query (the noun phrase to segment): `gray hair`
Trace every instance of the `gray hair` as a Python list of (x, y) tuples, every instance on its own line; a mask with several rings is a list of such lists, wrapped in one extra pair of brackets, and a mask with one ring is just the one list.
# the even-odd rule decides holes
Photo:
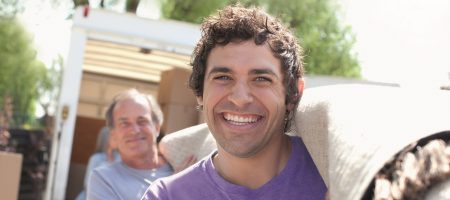
[(156, 125), (161, 126), (163, 122), (163, 113), (159, 105), (156, 100), (152, 95), (139, 92), (138, 90), (133, 88), (122, 92), (117, 95), (114, 97), (112, 102), (109, 106), (108, 108), (105, 116), (107, 125), (109, 128), (114, 128), (113, 113), (114, 110), (118, 102), (123, 101), (121, 100), (132, 98), (141, 97), (147, 100), (151, 109), (152, 122)]

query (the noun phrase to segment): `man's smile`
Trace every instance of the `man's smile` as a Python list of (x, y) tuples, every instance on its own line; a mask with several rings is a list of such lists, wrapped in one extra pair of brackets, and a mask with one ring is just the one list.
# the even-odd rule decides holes
[(137, 142), (142, 140), (146, 140), (146, 137), (144, 136), (135, 136), (137, 137), (127, 138), (125, 141), (128, 143), (133, 142)]
[(262, 117), (263, 116), (255, 115), (251, 115), (247, 114), (243, 115), (227, 113), (223, 113), (224, 119), (229, 122), (235, 125), (244, 125), (254, 123), (261, 119)]

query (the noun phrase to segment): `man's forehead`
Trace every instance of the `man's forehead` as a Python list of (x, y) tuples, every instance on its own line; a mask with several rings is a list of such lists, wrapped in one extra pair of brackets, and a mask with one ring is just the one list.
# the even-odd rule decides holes
[(138, 97), (126, 98), (122, 99), (118, 101), (117, 101), (116, 105), (114, 109), (114, 113), (118, 112), (119, 111), (123, 113), (133, 112), (136, 114), (140, 113), (143, 115), (150, 114), (151, 110), (151, 108), (148, 101), (143, 97), (140, 97), (136, 96)]
[(121, 122), (124, 121), (129, 121), (130, 119), (134, 119), (134, 118), (139, 120), (140, 119), (149, 119), (151, 116), (148, 114), (141, 114), (143, 115), (131, 116), (118, 116), (117, 121)]
[[(282, 64), (280, 59), (273, 55), (271, 48), (266, 43), (262, 44), (256, 44), (251, 40), (245, 40), (247, 41), (231, 42), (225, 45), (218, 45), (213, 48), (208, 56), (206, 64), (206, 74), (215, 73), (215, 72), (232, 73), (238, 70), (240, 71), (243, 70), (249, 74), (264, 74), (268, 73), (273, 74), (281, 73)], [(249, 48), (255, 50), (247, 54)], [(266, 59), (257, 59), (265, 56)], [(246, 53), (240, 53), (240, 51), (244, 51)], [(234, 58), (230, 61), (229, 57)], [(240, 66), (237, 69), (236, 66)]]
[(149, 105), (149, 103), (145, 97), (141, 95), (134, 95), (130, 96), (126, 96), (119, 99), (118, 99), (116, 104), (116, 108), (122, 106), (127, 106), (136, 104), (148, 107)]

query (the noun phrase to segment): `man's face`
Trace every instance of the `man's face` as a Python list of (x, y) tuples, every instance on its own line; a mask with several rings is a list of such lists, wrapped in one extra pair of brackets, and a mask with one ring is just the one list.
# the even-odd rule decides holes
[(240, 157), (248, 157), (254, 155), (276, 140), (282, 137), (284, 125), (284, 116), (286, 111), (285, 100), (285, 94), (283, 84), (283, 77), (281, 71), (281, 64), (279, 59), (275, 58), (267, 45), (257, 45), (251, 40), (238, 43), (230, 43), (224, 46), (217, 46), (211, 51), (207, 61), (207, 66), (205, 75), (203, 96), (198, 98), (199, 104), (203, 105), (204, 109), (205, 119), (210, 129), (219, 145), (219, 149), (221, 148), (230, 154)]
[(147, 100), (141, 97), (134, 97), (125, 99), (118, 102), (113, 112), (114, 128), (111, 130), (114, 141), (121, 155), (122, 159), (132, 159), (133, 157), (143, 155), (152, 152), (152, 148), (156, 143), (157, 130), (152, 122), (151, 113), (151, 109)]

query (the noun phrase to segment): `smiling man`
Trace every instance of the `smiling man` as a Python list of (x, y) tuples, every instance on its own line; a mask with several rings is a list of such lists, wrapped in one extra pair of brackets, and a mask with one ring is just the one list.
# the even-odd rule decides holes
[(206, 122), (217, 143), (218, 149), (209, 156), (182, 172), (173, 176), (161, 179), (150, 186), (143, 199), (177, 200), (222, 199), (238, 200), (251, 199), (271, 200), (278, 199), (288, 200), (293, 199), (312, 200), (325, 199), (326, 187), (301, 138), (286, 135), (303, 91), (303, 68), (300, 54), (301, 50), (295, 37), (277, 20), (260, 10), (244, 8), (238, 5), (227, 7), (216, 16), (208, 18), (202, 25), (202, 36), (193, 54), (193, 71), (189, 83), (195, 94), (205, 117)]
[(121, 157), (121, 161), (95, 169), (90, 176), (87, 188), (87, 199), (97, 200), (98, 199), (122, 199), (126, 200), (139, 199), (144, 193), (150, 183), (158, 178), (168, 176), (173, 174), (173, 170), (163, 157), (159, 155), (156, 141), (163, 119), (162, 112), (155, 100), (150, 96), (140, 93), (136, 90), (132, 89), (124, 92), (115, 97), (108, 109), (106, 115), (107, 124), (110, 129), (112, 138), (117, 146), (118, 151)]

